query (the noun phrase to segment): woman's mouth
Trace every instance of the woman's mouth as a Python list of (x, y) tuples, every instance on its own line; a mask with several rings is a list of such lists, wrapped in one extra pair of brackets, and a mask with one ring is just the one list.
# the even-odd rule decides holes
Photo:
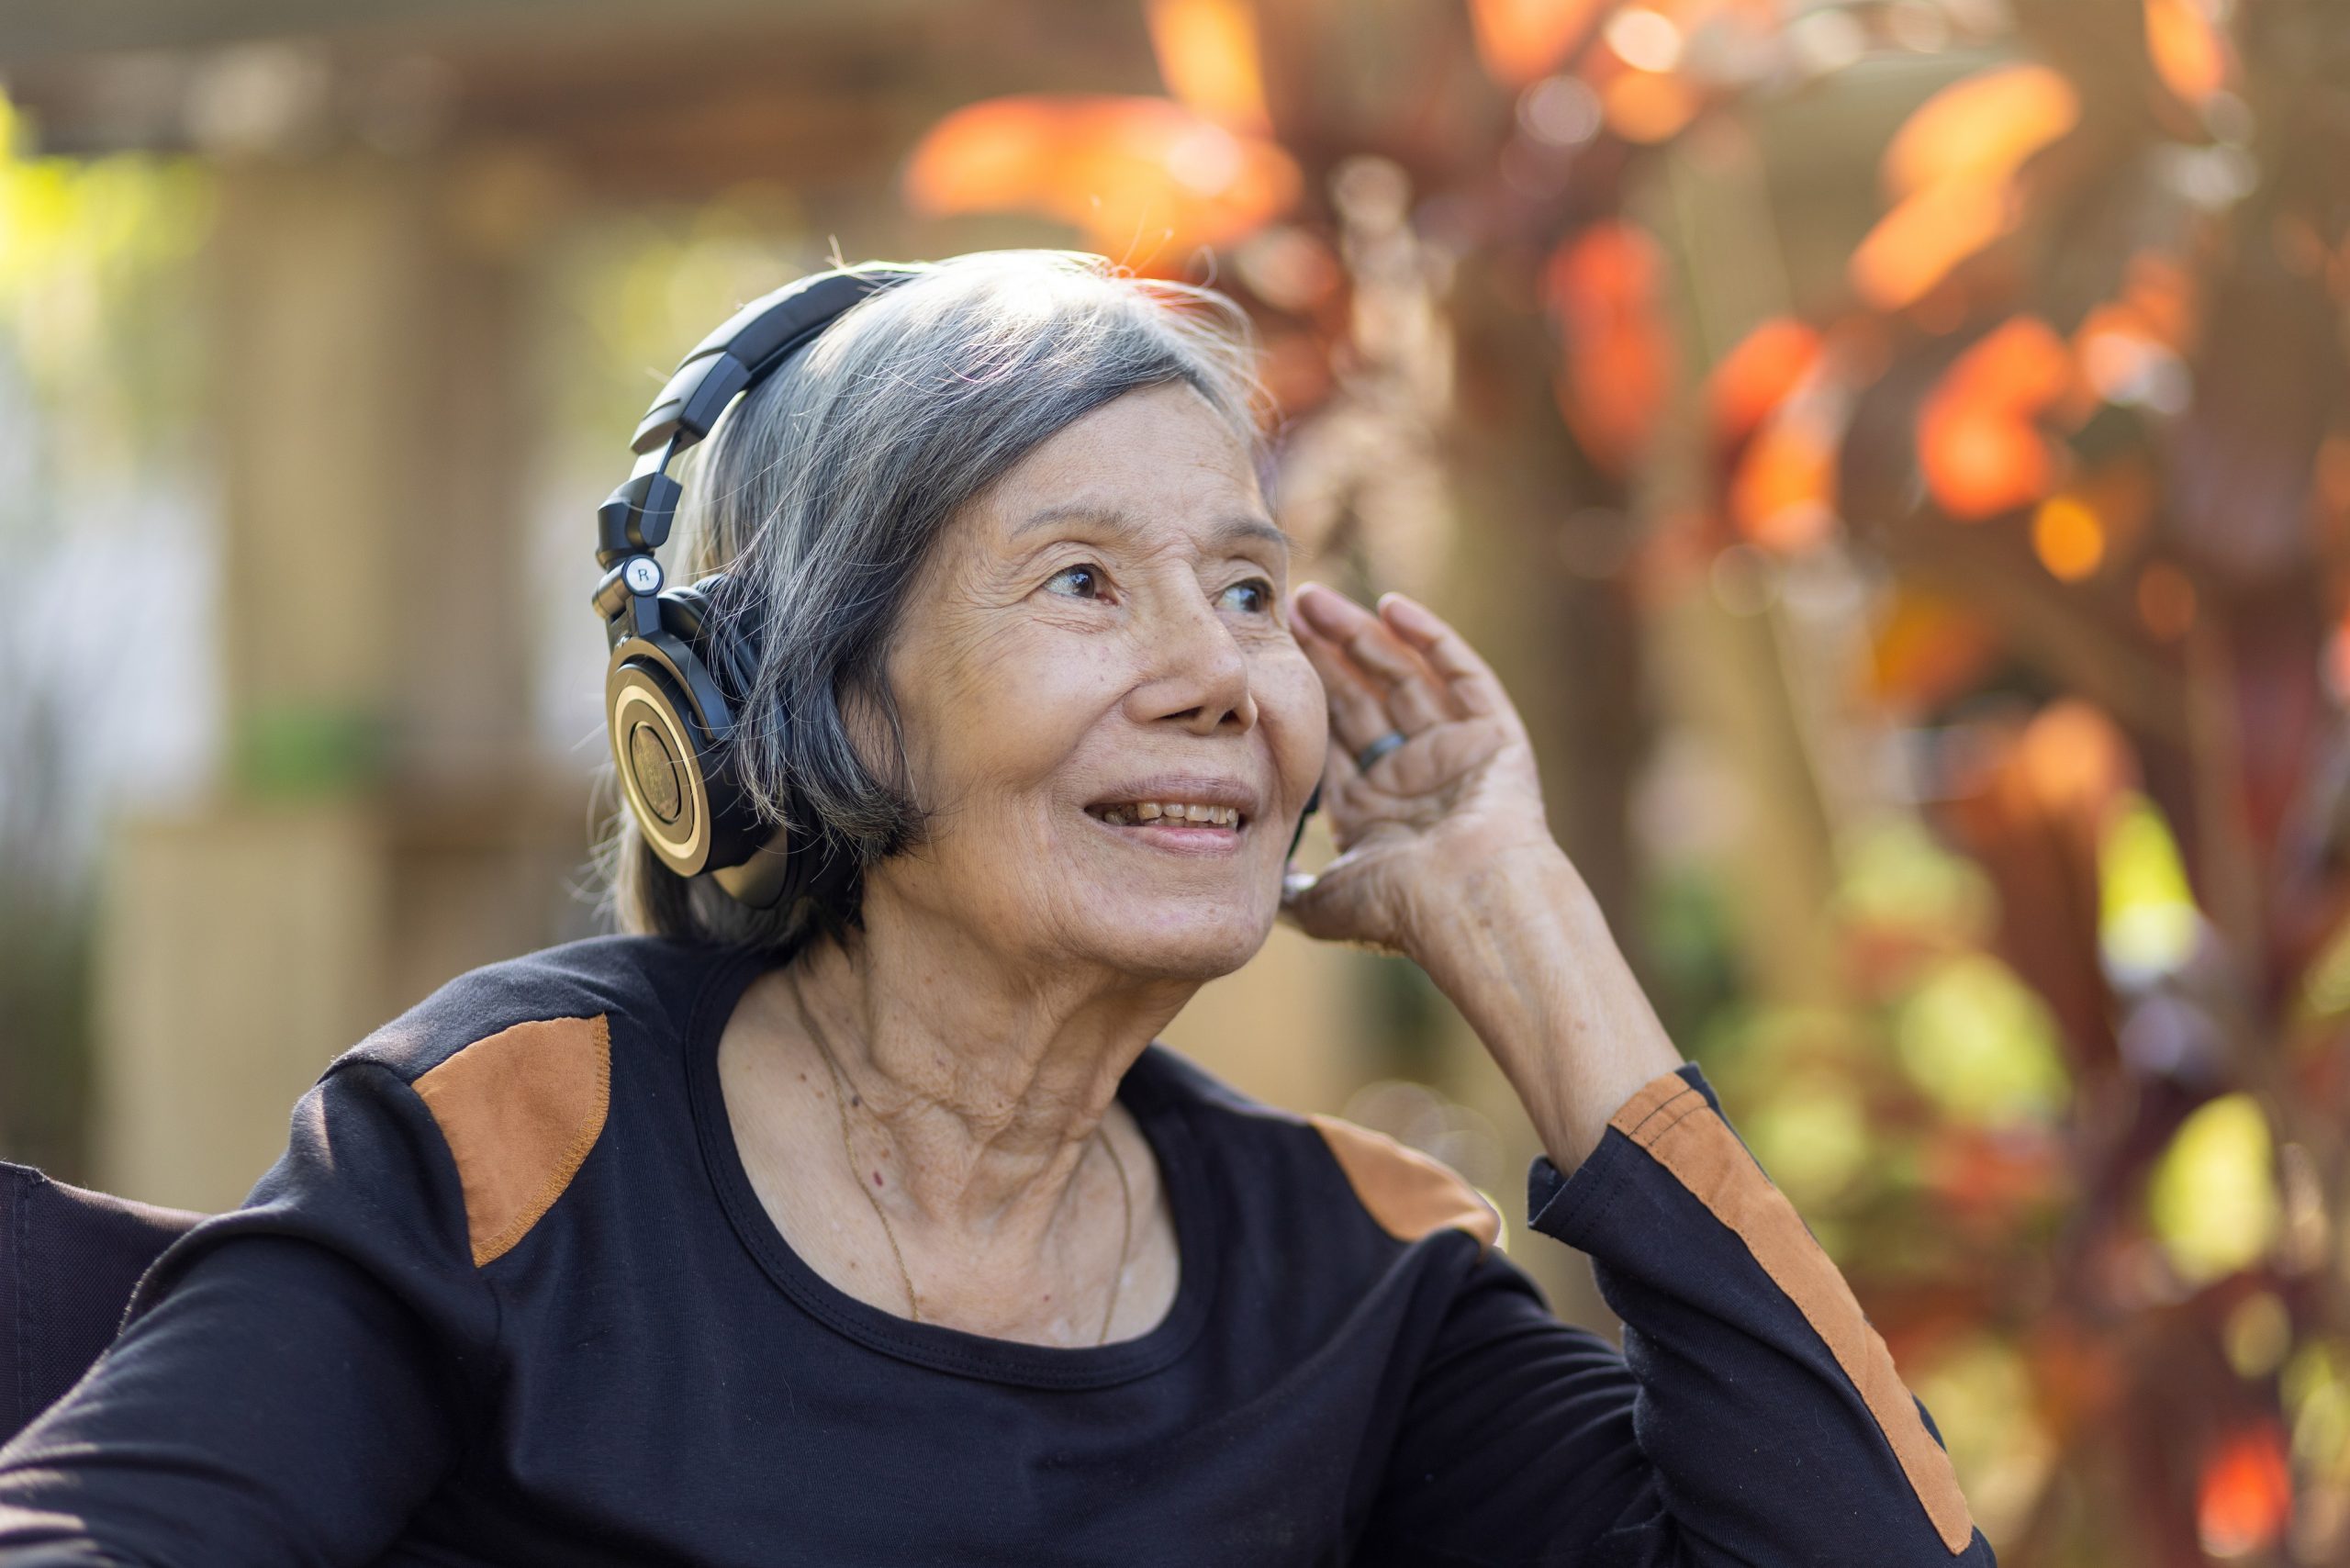
[(1113, 826), (1156, 825), (1167, 829), (1201, 829), (1237, 833), (1245, 823), (1245, 815), (1233, 806), (1169, 801), (1143, 801), (1127, 802), (1103, 802), (1086, 807), (1088, 813)]
[(1097, 803), (1085, 811), (1108, 832), (1136, 846), (1180, 856), (1227, 857), (1238, 852), (1248, 823), (1247, 814), (1234, 806), (1163, 801)]

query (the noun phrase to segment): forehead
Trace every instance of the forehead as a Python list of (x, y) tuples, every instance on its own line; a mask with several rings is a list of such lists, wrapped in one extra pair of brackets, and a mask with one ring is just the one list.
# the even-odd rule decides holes
[(1086, 515), (1123, 514), (1138, 521), (1169, 525), (1249, 518), (1269, 526), (1250, 445), (1191, 386), (1178, 383), (1126, 393), (1075, 420), (1028, 453), (983, 495), (974, 508), (982, 535), (1007, 545), (1046, 522)]

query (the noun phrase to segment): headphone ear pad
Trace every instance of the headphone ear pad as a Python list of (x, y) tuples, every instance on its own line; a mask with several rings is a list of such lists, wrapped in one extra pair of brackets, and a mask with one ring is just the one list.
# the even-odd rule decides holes
[(660, 603), (663, 626), (691, 650), (715, 681), (730, 709), (739, 707), (756, 679), (760, 644), (756, 632), (736, 602), (741, 591), (738, 581), (726, 573), (715, 573), (662, 594)]
[(678, 669), (708, 720), (696, 737), (701, 745), (703, 781), (715, 836), (708, 868), (714, 870), (739, 865), (773, 841), (774, 828), (761, 820), (740, 777), (736, 740), (758, 672), (758, 645), (755, 630), (739, 610), (740, 582), (721, 572), (661, 595), (662, 627), (674, 640)]

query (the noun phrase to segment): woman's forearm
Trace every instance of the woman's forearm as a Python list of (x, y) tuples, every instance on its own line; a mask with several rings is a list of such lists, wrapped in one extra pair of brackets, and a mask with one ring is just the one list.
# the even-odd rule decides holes
[[(1457, 1341), (1431, 1359), (1387, 1508), (1404, 1550), (1385, 1561), (1573, 1561), (1605, 1540), (1610, 1560), (1727, 1566), (1761, 1561), (1869, 1563), (1874, 1568), (1997, 1568), (1936, 1432), (1837, 1267), (1730, 1128), (1696, 1067), (1681, 1062), (1579, 877), (1555, 846), (1479, 855), (1414, 924), (1413, 951), (1470, 1019), (1520, 1094), (1550, 1158), (1529, 1171), (1528, 1228), (1585, 1252), (1601, 1294), (1622, 1321), (1630, 1400), (1611, 1397), (1569, 1327), (1520, 1324), (1500, 1293), (1464, 1299)], [(1519, 1478), (1508, 1506), (1494, 1508), (1494, 1475)], [(1612, 1457), (1581, 1459), (1583, 1444)], [(1613, 1490), (1588, 1481), (1612, 1472)]]
[(1684, 1058), (1674, 1047), (1609, 931), (1603, 913), (1566, 856), (1553, 844), (1486, 852), (1459, 872), (1452, 898), (1420, 920), (1409, 950), (1479, 1035), (1517, 1092), (1551, 1161), (1564, 1173), (1574, 1170), (1597, 1145), (1612, 1114), (1644, 1084), (1680, 1067)]

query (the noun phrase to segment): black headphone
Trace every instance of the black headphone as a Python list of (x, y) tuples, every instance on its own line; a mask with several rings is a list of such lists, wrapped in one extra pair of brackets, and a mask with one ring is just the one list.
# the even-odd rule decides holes
[[(737, 396), (756, 386), (861, 299), (922, 274), (919, 269), (871, 264), (811, 274), (746, 305), (688, 353), (636, 428), (630, 445), (638, 457), (631, 475), (598, 510), (598, 562), (605, 570), (592, 600), (607, 629), (606, 715), (611, 748), (625, 801), (646, 842), (667, 868), (686, 879), (707, 873), (730, 897), (761, 910), (839, 885), (853, 869), (848, 853), (828, 843), (822, 853), (761, 820), (740, 777), (730, 738), (758, 667), (758, 654), (738, 616), (727, 612), (725, 573), (668, 589), (655, 553), (668, 538), (682, 488), (667, 471), (674, 459), (704, 439)], [(1317, 782), (1289, 847), (1292, 856), (1320, 797)]]

